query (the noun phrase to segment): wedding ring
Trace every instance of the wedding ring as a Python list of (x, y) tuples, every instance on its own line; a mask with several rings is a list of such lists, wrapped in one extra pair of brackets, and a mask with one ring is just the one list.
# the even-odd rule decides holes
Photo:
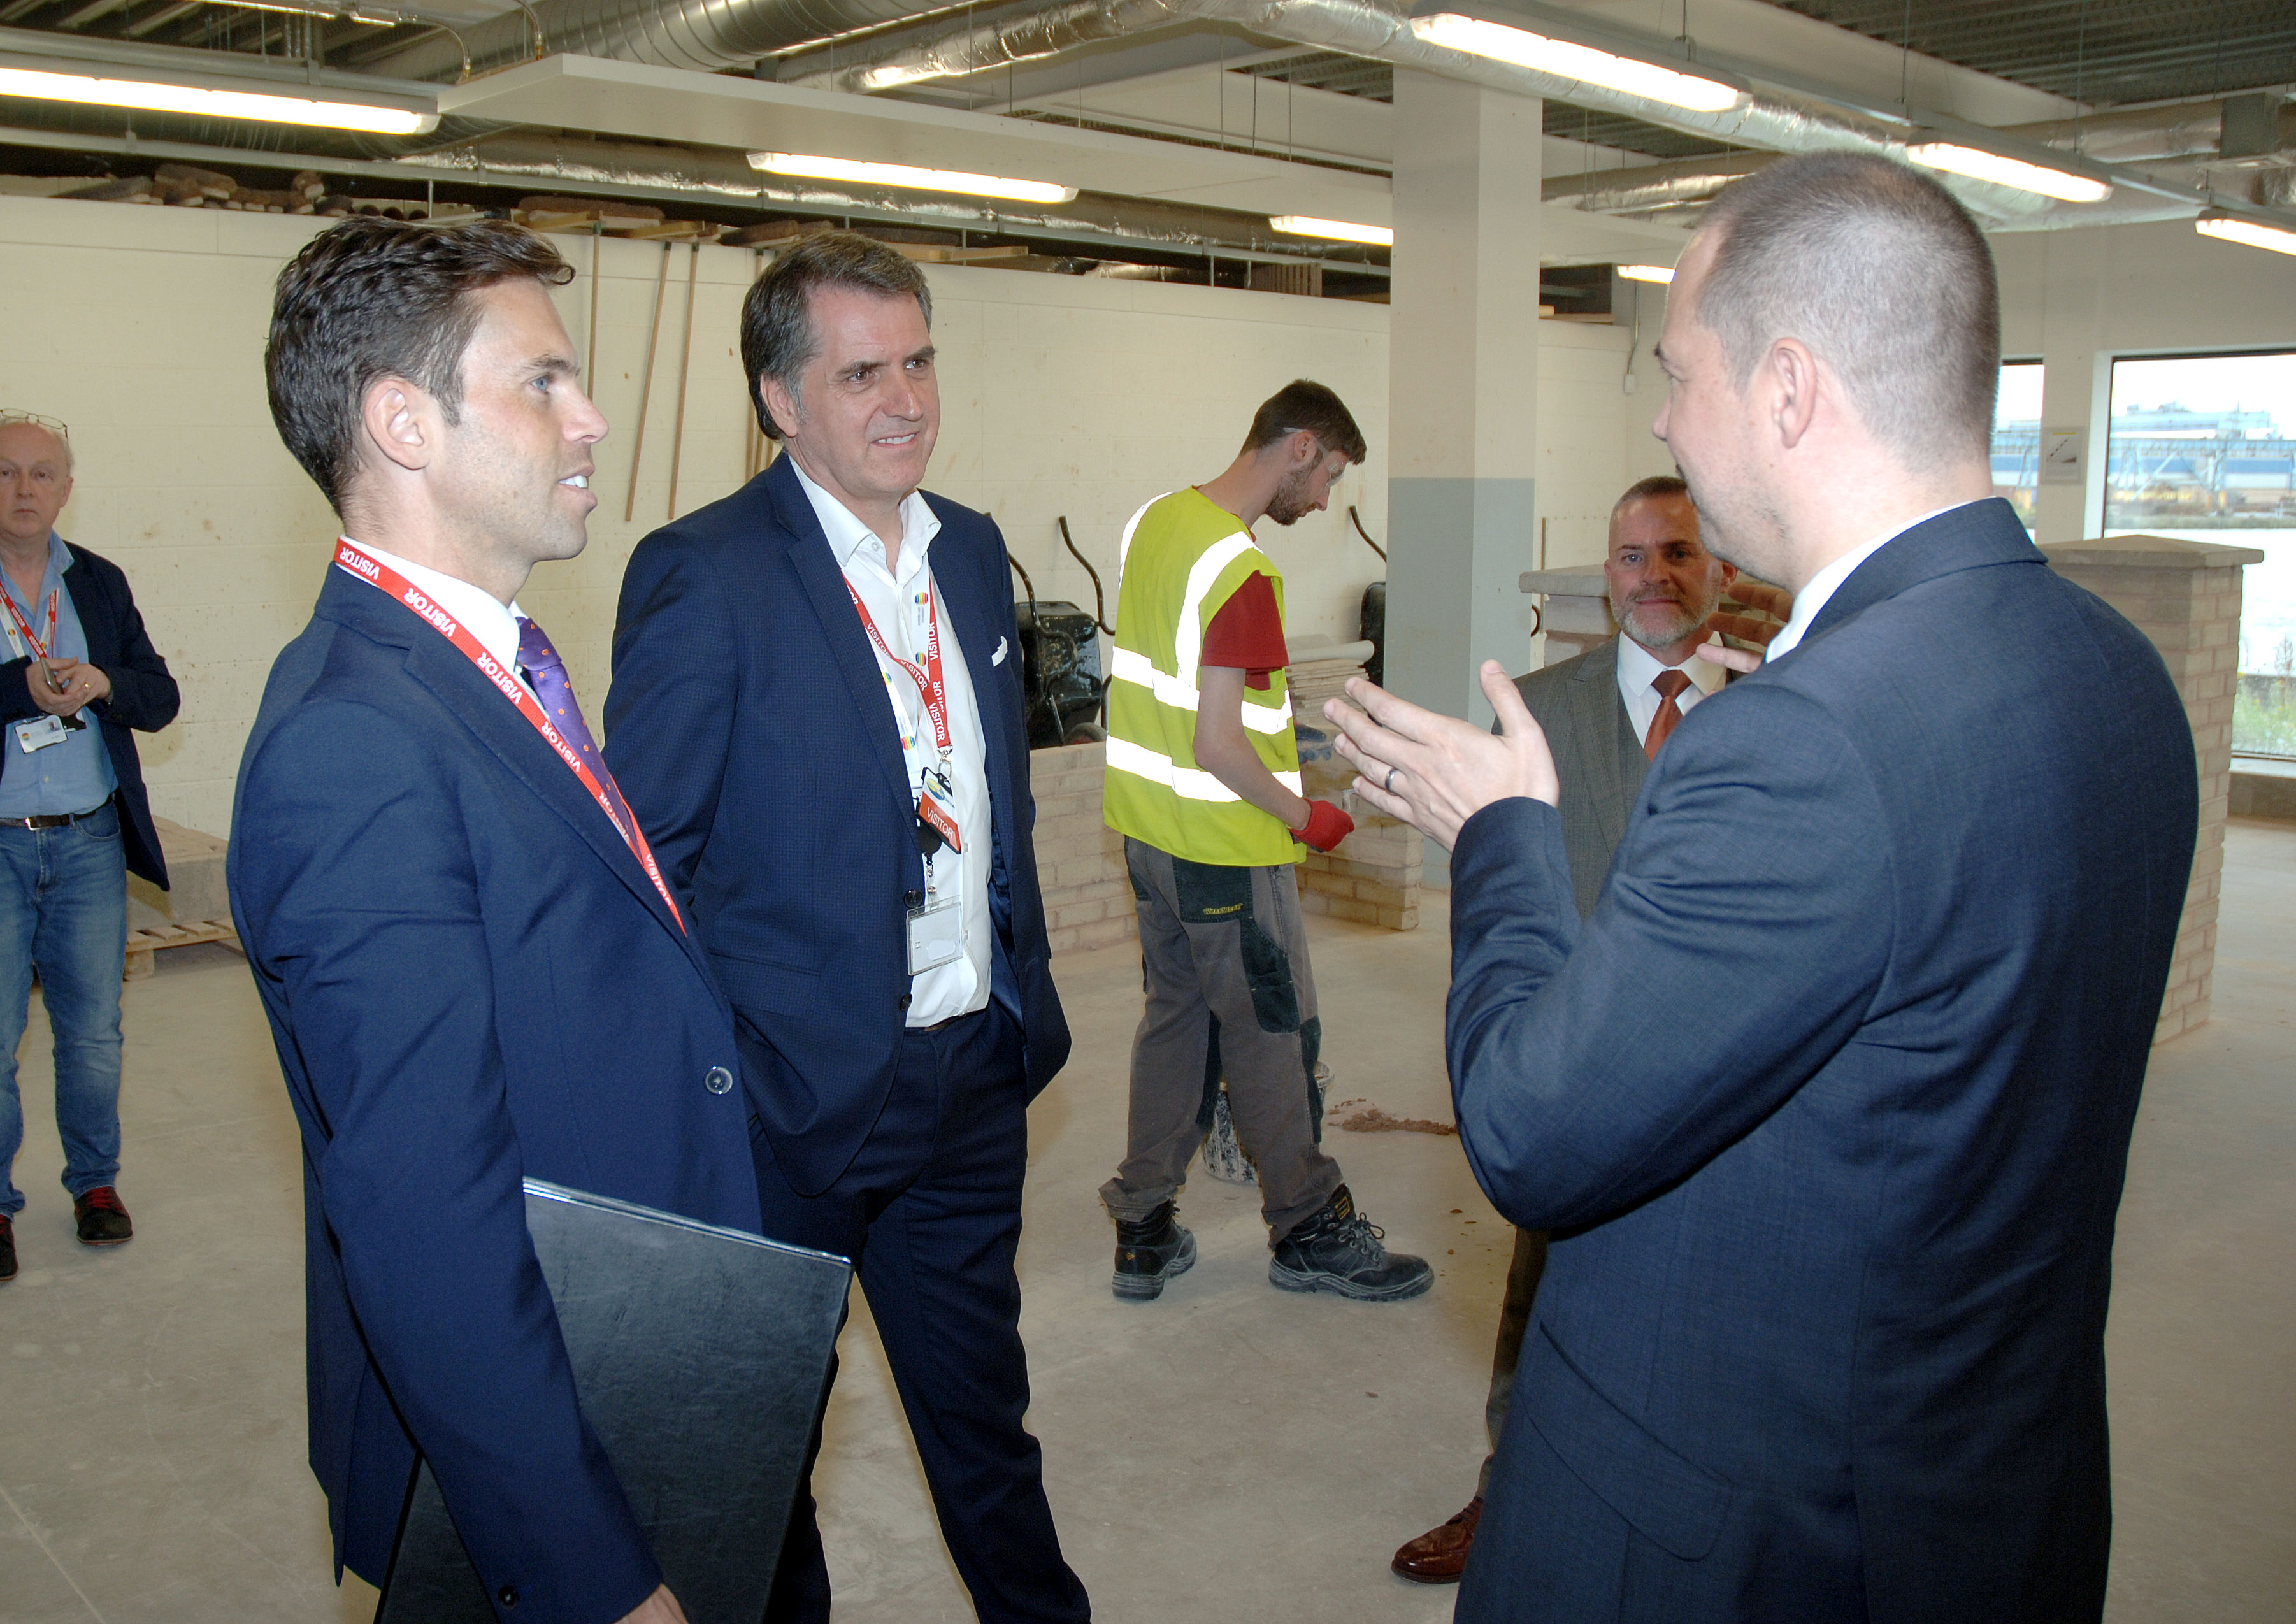
[(1390, 794), (1394, 793), (1393, 780), (1398, 769), (1390, 766), (1385, 777), (1382, 786), (1385, 791)]

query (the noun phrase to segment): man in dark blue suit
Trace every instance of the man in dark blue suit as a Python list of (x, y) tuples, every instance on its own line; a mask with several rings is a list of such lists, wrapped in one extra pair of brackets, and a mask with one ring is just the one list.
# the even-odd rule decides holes
[[(755, 1158), (766, 1235), (853, 1259), (909, 1419), (952, 1557), (982, 1620), (1081, 1621), (1087, 1598), (1062, 1556), (1025, 1416), (1029, 1394), (1014, 1262), (1026, 1156), (1026, 1107), (1066, 1060), (1070, 1038), (1053, 983), (1036, 865), (1017, 630), (1002, 535), (986, 516), (919, 490), (939, 426), (928, 286), (915, 267), (881, 243), (832, 232), (784, 251), (749, 293), (742, 316), (742, 359), (761, 425), (786, 453), (736, 494), (653, 532), (635, 551), (623, 586), (608, 708), (609, 755), (733, 1002), (743, 1062), (760, 1111)], [(831, 1595), (809, 1489), (799, 1493), (767, 1618), (825, 1620)]]
[(2103, 1337), (2126, 1151), (2194, 855), (2197, 791), (2190, 731), (2165, 668), (2144, 637), (2098, 600), (2053, 575), (1990, 482), (1987, 453), (1999, 353), (1997, 282), (1982, 235), (1936, 184), (1881, 160), (1829, 154), (1783, 161), (1725, 192), (1677, 268), (1660, 352), (1673, 393), (1655, 428), (1678, 460), (1714, 552), (1795, 592), (1793, 617), (1759, 668), (1689, 713), (1653, 765), (1594, 915), (1578, 921), (1546, 742), (1494, 661), (1483, 679), (1505, 726), (1500, 739), (1363, 688), (1346, 746), (1373, 798), (1453, 848), (1454, 968), (1447, 1043), (1464, 1143), (1481, 1185), (1511, 1219), (1555, 1230), (1487, 1513), (1463, 1582), (1461, 1620), (1839, 1620), (2005, 1624), (2100, 1617), (2111, 1533)]
[(305, 1143), (311, 1463), (327, 1493), (339, 1564), (381, 1582), (419, 1456), (427, 1460), (498, 1617), (573, 1624), (667, 1624), (682, 1620), (609, 1461), (581, 1413), (559, 1326), (526, 1229), (521, 1178), (531, 1176), (755, 1233), (758, 1210), (731, 1013), (592, 742), (557, 654), (514, 601), (534, 562), (576, 555), (585, 544), (593, 445), (605, 434), (546, 290), (571, 275), (546, 242), (492, 223), (445, 230), (361, 219), (316, 237), (281, 275), (266, 363), (281, 434), (345, 524), (310, 624), (275, 663), (241, 768), (229, 869), (234, 918), (270, 1021)]

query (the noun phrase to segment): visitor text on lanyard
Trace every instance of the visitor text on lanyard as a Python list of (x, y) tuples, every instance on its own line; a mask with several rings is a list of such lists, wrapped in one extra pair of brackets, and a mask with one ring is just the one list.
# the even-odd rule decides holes
[(438, 631), (468, 659), (536, 729), (596, 801), (646, 874), (682, 930), (685, 924), (641, 829), (621, 809), (618, 787), (601, 781), (549, 719), (531, 693), (467, 629), (422, 590), (347, 540), (340, 542), (335, 562), (346, 571), (395, 597)]
[(922, 774), (917, 809), (922, 846), (928, 858), (943, 841), (952, 850), (962, 852), (960, 831), (954, 811), (955, 796), (948, 771), (953, 746), (939, 628), (929, 587), (923, 597), (927, 632), (926, 663), (921, 668), (891, 651), (849, 579), (847, 586), (866, 632), (877, 650), (908, 676), (917, 688), (933, 730), (939, 758), (935, 767)]

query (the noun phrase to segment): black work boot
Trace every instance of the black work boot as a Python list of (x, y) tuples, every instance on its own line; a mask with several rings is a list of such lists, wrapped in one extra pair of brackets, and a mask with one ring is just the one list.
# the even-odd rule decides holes
[(1389, 1253), (1382, 1244), (1383, 1232), (1356, 1213), (1349, 1187), (1342, 1184), (1323, 1210), (1303, 1221), (1274, 1244), (1269, 1277), (1273, 1286), (1297, 1292), (1329, 1292), (1360, 1300), (1393, 1300), (1415, 1297), (1431, 1285), (1432, 1267), (1420, 1257)]
[(1192, 1233), (1177, 1222), (1176, 1203), (1168, 1200), (1140, 1220), (1116, 1219), (1118, 1234), (1112, 1284), (1114, 1296), (1124, 1300), (1151, 1300), (1160, 1296), (1167, 1280), (1186, 1271), (1196, 1259), (1196, 1245)]
[(19, 1270), (12, 1233), (12, 1218), (8, 1216), (0, 1214), (0, 1282), (12, 1280)]

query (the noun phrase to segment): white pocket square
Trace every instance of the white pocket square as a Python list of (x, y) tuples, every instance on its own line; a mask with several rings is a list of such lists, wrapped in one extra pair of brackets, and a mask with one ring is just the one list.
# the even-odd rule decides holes
[(1000, 636), (999, 642), (992, 656), (991, 663), (992, 667), (1003, 664), (1007, 655), (1007, 640)]

